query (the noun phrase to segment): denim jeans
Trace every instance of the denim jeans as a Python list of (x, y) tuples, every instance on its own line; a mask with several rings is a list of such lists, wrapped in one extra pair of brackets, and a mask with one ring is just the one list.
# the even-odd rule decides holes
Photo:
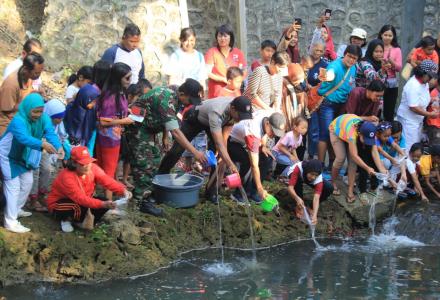
[(342, 103), (334, 103), (326, 99), (325, 99), (319, 108), (318, 112), (319, 132), (319, 141), (328, 142), (329, 140), (329, 129), (328, 129), (330, 124), (335, 118), (339, 116), (340, 111), (344, 104)]
[(310, 157), (312, 157), (317, 154), (317, 147), (319, 140), (319, 119), (318, 112), (313, 112), (309, 121), (308, 130), (307, 137), (308, 135), (308, 153)]

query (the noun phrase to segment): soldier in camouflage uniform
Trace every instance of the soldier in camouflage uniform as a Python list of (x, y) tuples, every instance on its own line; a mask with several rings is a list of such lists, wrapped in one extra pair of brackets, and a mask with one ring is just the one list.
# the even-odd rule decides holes
[[(179, 124), (176, 115), (177, 97), (174, 91), (165, 87), (159, 87), (151, 90), (137, 99), (133, 106), (145, 111), (146, 115), (142, 123), (136, 123), (127, 127), (128, 144), (129, 148), (133, 155), (133, 161), (131, 161), (131, 171), (133, 178), (135, 188), (133, 194), (137, 200), (141, 200), (151, 193), (151, 188), (152, 180), (160, 163), (162, 150), (156, 141), (155, 137), (157, 133), (170, 131), (178, 143), (197, 157), (204, 156), (204, 154), (197, 151), (185, 137), (179, 128)], [(141, 210), (154, 215), (159, 215), (163, 212), (148, 201), (142, 204)]]

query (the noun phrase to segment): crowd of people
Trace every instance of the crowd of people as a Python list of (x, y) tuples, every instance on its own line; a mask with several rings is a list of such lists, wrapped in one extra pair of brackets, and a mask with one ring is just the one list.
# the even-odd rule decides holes
[[(366, 31), (361, 28), (353, 29), (348, 44), (335, 49), (327, 15), (318, 18), (310, 45), (299, 47), (298, 34), (302, 27), (300, 20), (283, 30), (279, 41), (266, 40), (261, 43), (260, 56), (248, 66), (245, 55), (235, 44), (234, 30), (228, 25), (220, 25), (214, 33), (214, 45), (204, 55), (196, 50), (196, 34), (193, 28), (183, 28), (180, 35), (180, 46), (170, 57), (163, 69), (167, 84), (154, 87), (145, 77), (144, 60), (140, 48), (141, 30), (133, 23), (125, 27), (121, 41), (104, 51), (101, 59), (92, 66), (83, 66), (69, 78), (64, 99), (47, 99), (40, 76), (44, 69), (43, 46), (37, 39), (26, 40), (21, 56), (6, 67), (0, 93), (0, 160), (4, 196), (6, 200), (3, 225), (8, 230), (19, 233), (31, 231), (17, 220), (32, 214), (29, 210), (48, 211), (60, 224), (63, 232), (72, 232), (75, 226), (90, 228), (90, 217), (95, 223), (110, 209), (114, 209), (116, 196), (135, 197), (141, 211), (157, 216), (163, 215), (152, 190), (152, 179), (157, 174), (169, 174), (174, 168), (210, 176), (204, 193), (208, 202), (218, 203), (217, 185), (221, 187), (224, 173), (237, 173), (251, 202), (260, 203), (269, 195), (262, 182), (266, 180), (279, 180), (286, 183), (298, 216), (307, 204), (314, 225), (318, 220), (319, 204), (331, 195), (342, 195), (343, 184), (347, 184), (346, 201), (366, 204), (368, 192), (377, 189), (379, 179), (393, 191), (404, 184), (401, 195), (418, 195), (428, 203), (427, 193), (439, 198), (440, 130), (439, 86), (438, 81), (440, 38), (425, 36), (406, 58), (407, 67), (412, 69), (411, 76), (405, 84), (398, 108), (399, 73), (405, 65), (395, 29), (392, 25), (383, 25), (375, 39), (368, 40)], [(207, 149), (217, 154), (218, 165), (207, 167)], [(231, 199), (241, 205), (247, 205), (242, 193), (231, 190)], [(312, 187), (314, 196), (308, 199), (303, 192), (303, 184)], [(105, 189), (100, 197), (96, 196), (96, 184)], [(430, 144), (428, 155), (425, 145)]]

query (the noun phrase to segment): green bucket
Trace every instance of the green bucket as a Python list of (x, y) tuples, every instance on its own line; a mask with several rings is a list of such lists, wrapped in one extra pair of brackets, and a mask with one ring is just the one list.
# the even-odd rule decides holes
[(271, 212), (278, 204), (278, 200), (273, 196), (269, 194), (267, 196), (261, 204), (260, 204), (263, 211), (267, 212)]

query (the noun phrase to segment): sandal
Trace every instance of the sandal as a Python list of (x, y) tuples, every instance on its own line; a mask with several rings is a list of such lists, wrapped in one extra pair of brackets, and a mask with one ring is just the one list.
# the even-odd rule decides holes
[(28, 209), (29, 209), (36, 212), (46, 212), (48, 211), (47, 207), (46, 207), (43, 205), (37, 200), (31, 200), (31, 202), (27, 205)]
[(355, 195), (351, 196), (347, 195), (346, 198), (346, 202), (350, 204), (353, 204), (355, 202), (356, 198), (356, 197)]
[(341, 194), (341, 190), (338, 188), (334, 188), (333, 192), (332, 193), (333, 196), (340, 196)]
[(122, 180), (121, 182), (125, 185), (128, 190), (130, 190), (134, 189), (134, 186), (130, 183), (128, 181)]

